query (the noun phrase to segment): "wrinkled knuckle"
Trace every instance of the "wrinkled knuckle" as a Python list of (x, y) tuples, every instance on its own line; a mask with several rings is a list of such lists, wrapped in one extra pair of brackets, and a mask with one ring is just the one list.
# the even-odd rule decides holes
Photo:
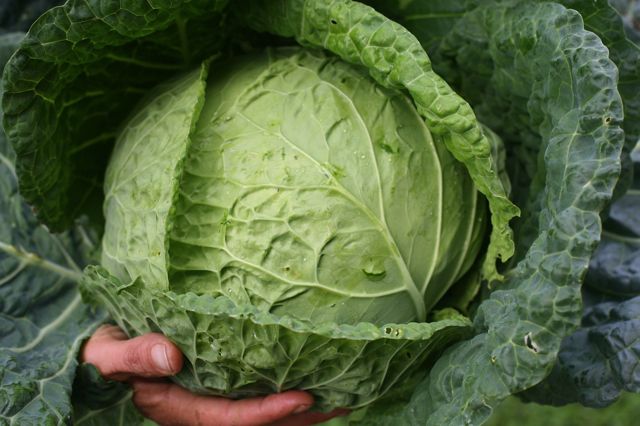
[(126, 369), (136, 373), (142, 373), (150, 369), (147, 363), (147, 358), (144, 354), (140, 347), (130, 346), (124, 351), (123, 358), (123, 362), (126, 367)]
[(155, 411), (168, 403), (168, 396), (166, 391), (159, 391), (156, 389), (152, 390), (148, 390), (143, 387), (138, 386), (134, 386), (134, 392), (132, 397), (132, 401), (134, 404), (142, 413), (147, 415)]
[(194, 411), (194, 421), (193, 425), (196, 426), (215, 426), (213, 425), (219, 426), (220, 424), (217, 419), (212, 419), (207, 416), (201, 409), (196, 408)]

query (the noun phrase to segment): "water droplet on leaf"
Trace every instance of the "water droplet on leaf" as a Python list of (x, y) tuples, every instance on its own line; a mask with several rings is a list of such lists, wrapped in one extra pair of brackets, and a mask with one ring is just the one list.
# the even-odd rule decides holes
[(380, 280), (384, 278), (386, 274), (386, 270), (384, 266), (384, 259), (367, 258), (362, 267), (362, 272), (366, 275), (368, 279), (372, 281), (376, 281)]

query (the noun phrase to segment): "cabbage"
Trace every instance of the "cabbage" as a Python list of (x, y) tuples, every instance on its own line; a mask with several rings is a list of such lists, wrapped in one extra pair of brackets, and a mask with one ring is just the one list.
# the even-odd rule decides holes
[[(76, 419), (100, 419), (100, 411), (113, 406), (130, 414), (121, 391), (70, 394), (74, 376), (76, 390), (90, 389), (98, 379), (83, 366), (75, 377), (75, 354), (82, 339), (108, 314), (130, 335), (162, 331), (182, 349), (188, 362), (175, 381), (196, 392), (242, 397), (302, 388), (314, 394), (319, 409), (367, 407), (350, 420), (372, 424), (481, 424), (504, 397), (527, 390), (522, 397), (550, 403), (608, 404), (624, 389), (638, 390), (635, 376), (637, 237), (631, 212), (636, 199), (629, 152), (640, 140), (640, 54), (628, 16), (622, 19), (606, 1), (523, 2), (514, 0), (432, 1), (368, 1), (373, 7), (349, 0), (129, 1), (70, 0), (37, 19), (23, 40), (15, 33), (0, 38), (0, 58), (10, 58), (4, 70), (3, 123), (11, 148), (1, 139), (0, 189), (9, 201), (0, 206), (0, 284), (7, 333), (0, 337), (1, 394), (12, 419), (38, 418), (50, 422), (73, 414)], [(28, 271), (39, 282), (30, 289), (22, 271)], [(583, 328), (581, 283), (587, 284)], [(90, 244), (96, 234), (102, 238), (100, 249)]]
[(362, 72), (320, 52), (279, 50), (240, 58), (225, 65), (224, 74), (201, 81), (203, 73), (190, 74), (165, 88), (133, 117), (122, 132), (112, 154), (105, 181), (105, 232), (101, 264), (124, 283), (139, 277), (147, 286), (163, 291), (223, 295), (239, 305), (250, 304), (263, 311), (310, 321), (345, 324), (425, 321), (427, 313), (453, 283), (466, 273), (479, 251), (485, 226), (485, 205), (463, 166), (440, 144), (436, 144), (408, 97), (398, 91), (383, 89)]

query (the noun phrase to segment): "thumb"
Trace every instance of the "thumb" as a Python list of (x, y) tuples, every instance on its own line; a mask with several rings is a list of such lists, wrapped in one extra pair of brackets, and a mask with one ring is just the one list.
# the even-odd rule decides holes
[(85, 344), (81, 354), (81, 361), (93, 364), (105, 378), (115, 380), (127, 380), (130, 376), (157, 377), (173, 375), (181, 370), (183, 362), (182, 354), (178, 348), (164, 336), (158, 333), (152, 333), (130, 339), (125, 334), (118, 326), (106, 325), (99, 328)]

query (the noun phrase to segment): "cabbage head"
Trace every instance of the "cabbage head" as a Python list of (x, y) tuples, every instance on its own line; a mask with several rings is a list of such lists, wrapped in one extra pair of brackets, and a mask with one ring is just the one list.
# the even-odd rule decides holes
[[(223, 72), (213, 73), (221, 61), (205, 62), (201, 67), (155, 89), (122, 130), (105, 175), (104, 229), (101, 263), (110, 281), (137, 282), (143, 295), (134, 304), (148, 323), (150, 311), (139, 303), (151, 297), (150, 308), (171, 294), (172, 303), (185, 304), (207, 320), (205, 329), (167, 334), (189, 348), (195, 346), (193, 368), (199, 384), (195, 389), (246, 395), (302, 387), (324, 397), (324, 406), (361, 406), (383, 395), (386, 382), (404, 377), (430, 354), (466, 332), (467, 321), (457, 313), (444, 314), (445, 321), (426, 323), (427, 315), (446, 291), (471, 268), (484, 241), (488, 209), (465, 168), (434, 138), (409, 97), (397, 89), (380, 87), (364, 70), (317, 50), (281, 47), (226, 60)], [(271, 328), (230, 314), (229, 310), (274, 324)], [(164, 330), (167, 320), (159, 317), (154, 327)], [(351, 342), (336, 338), (346, 331)], [(396, 371), (383, 371), (397, 362)], [(130, 321), (128, 312), (120, 320)]]
[(437, 145), (409, 98), (399, 91), (378, 86), (366, 73), (322, 52), (286, 49), (250, 55), (226, 64), (223, 74), (204, 76), (199, 70), (163, 87), (127, 124), (118, 141), (106, 174), (105, 225), (102, 265), (123, 282), (139, 277), (147, 285), (161, 290), (225, 296), (238, 305), (249, 304), (263, 311), (318, 323), (354, 324), (423, 321), (442, 294), (470, 268), (481, 246), (485, 224), (485, 205), (463, 165), (455, 160), (442, 144)]

